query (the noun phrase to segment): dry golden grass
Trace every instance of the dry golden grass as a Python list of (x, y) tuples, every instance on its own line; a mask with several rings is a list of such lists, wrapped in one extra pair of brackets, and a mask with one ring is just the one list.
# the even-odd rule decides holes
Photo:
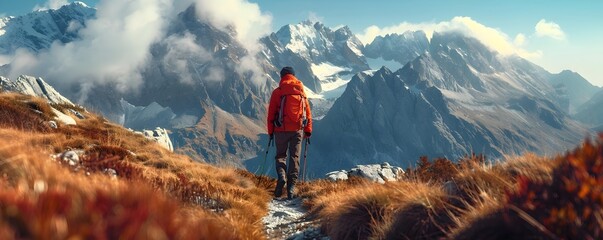
[[(47, 238), (66, 238), (71, 237), (96, 238), (148, 239), (146, 233), (154, 233), (155, 239), (265, 239), (261, 218), (267, 213), (268, 192), (262, 187), (258, 188), (253, 180), (234, 169), (214, 167), (206, 164), (192, 162), (188, 157), (169, 152), (155, 143), (95, 115), (75, 108), (87, 118), (82, 120), (76, 118), (77, 126), (61, 126), (57, 129), (48, 128), (45, 122), (52, 119), (50, 106), (42, 100), (13, 94), (0, 94), (0, 113), (10, 117), (0, 118), (0, 175), (4, 186), (0, 192), (0, 204), (23, 204), (31, 214), (20, 212), (15, 215), (0, 214), (0, 233), (6, 236), (42, 239)], [(50, 199), (57, 198), (71, 206), (66, 212), (51, 212), (47, 219), (37, 218), (46, 210), (35, 207), (40, 204), (40, 195), (51, 194)], [(81, 156), (81, 164), (75, 167), (51, 159), (50, 155), (63, 152), (69, 149), (79, 149), (85, 151), (85, 156)], [(96, 216), (86, 215), (86, 208), (93, 204), (102, 204), (105, 210), (118, 211), (125, 204), (131, 204), (127, 209), (141, 207), (149, 211), (125, 211), (112, 217), (99, 210)], [(68, 231), (57, 232), (50, 227), (42, 228), (35, 225), (37, 220), (44, 224), (68, 226)], [(116, 181), (102, 172), (109, 167), (117, 171), (118, 177)], [(133, 218), (127, 221), (141, 222), (140, 226), (135, 225), (117, 224), (114, 220)], [(76, 219), (94, 219), (105, 223), (94, 227), (90, 221), (78, 224)], [(125, 235), (102, 235), (115, 230)], [(67, 112), (70, 106), (57, 107), (60, 111)], [(14, 218), (20, 218), (21, 224), (12, 224)], [(0, 210), (10, 212), (12, 208)], [(93, 231), (87, 228), (98, 228)]]
[[(531, 225), (510, 229), (506, 236), (504, 232), (496, 232), (496, 228), (488, 229), (491, 233), (481, 235), (473, 234), (480, 231), (480, 226), (492, 226), (501, 221), (501, 210), (506, 203), (508, 194), (517, 191), (520, 178), (541, 182), (551, 182), (553, 170), (559, 162), (530, 154), (523, 156), (511, 158), (501, 163), (487, 164), (477, 158), (463, 160), (458, 164), (447, 163), (445, 159), (439, 159), (432, 163), (423, 163), (419, 169), (408, 171), (408, 174), (397, 182), (390, 182), (383, 185), (355, 179), (350, 181), (331, 182), (324, 180), (314, 181), (301, 186), (301, 196), (305, 198), (305, 205), (310, 209), (310, 213), (321, 223), (324, 232), (334, 239), (436, 239), (441, 238), (472, 239), (479, 237), (499, 239), (512, 239), (504, 237), (518, 237), (536, 228)], [(520, 214), (510, 215), (519, 218)], [(446, 174), (439, 173), (446, 170)]]
[(45, 122), (53, 118), (54, 114), (48, 104), (44, 102), (44, 100), (37, 98), (32, 98), (12, 93), (0, 93), (0, 127), (9, 128), (14, 128), (26, 131), (46, 132), (50, 130), (49, 125)]

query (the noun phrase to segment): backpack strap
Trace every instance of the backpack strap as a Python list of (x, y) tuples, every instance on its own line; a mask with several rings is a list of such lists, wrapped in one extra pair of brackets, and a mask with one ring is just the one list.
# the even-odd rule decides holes
[(277, 126), (281, 127), (284, 119), (283, 118), (284, 107), (286, 102), (286, 96), (288, 95), (283, 95), (281, 96), (281, 100), (280, 107), (278, 117), (278, 124)]
[(302, 104), (302, 112), (303, 110), (302, 117), (302, 127), (304, 127), (305, 128), (307, 124), (307, 118), (306, 105), (306, 98), (302, 95), (300, 95), (301, 100)]

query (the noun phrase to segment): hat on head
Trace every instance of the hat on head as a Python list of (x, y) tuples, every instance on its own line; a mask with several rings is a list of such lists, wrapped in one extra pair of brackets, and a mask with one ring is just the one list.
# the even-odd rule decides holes
[(291, 74), (295, 76), (295, 72), (293, 68), (289, 66), (287, 66), (283, 68), (282, 69), (280, 72), (281, 77), (283, 77), (287, 74)]

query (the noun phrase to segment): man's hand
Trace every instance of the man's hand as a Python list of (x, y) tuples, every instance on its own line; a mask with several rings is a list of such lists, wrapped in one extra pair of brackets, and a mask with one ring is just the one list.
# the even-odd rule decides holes
[(304, 137), (306, 138), (310, 138), (311, 136), (311, 132), (304, 132)]

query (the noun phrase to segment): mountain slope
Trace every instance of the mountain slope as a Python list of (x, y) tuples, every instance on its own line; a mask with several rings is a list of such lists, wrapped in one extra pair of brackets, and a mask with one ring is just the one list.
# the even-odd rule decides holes
[(572, 147), (588, 132), (585, 128), (568, 117), (557, 105), (562, 99), (546, 81), (548, 72), (524, 60), (514, 57), (502, 57), (489, 50), (477, 40), (453, 33), (435, 34), (430, 45), (429, 52), (420, 56), (396, 72), (383, 68), (371, 75), (357, 75), (324, 118), (316, 123), (316, 141), (317, 154), (323, 164), (315, 167), (312, 171), (325, 172), (333, 169), (333, 165), (345, 168), (359, 163), (389, 161), (406, 167), (422, 155), (434, 157), (442, 156), (453, 159), (476, 152), (483, 153), (492, 159), (508, 154), (520, 154), (527, 151), (550, 154)]
[(595, 130), (601, 131), (603, 124), (603, 89), (597, 93), (588, 101), (579, 107), (574, 117), (580, 121), (593, 126)]
[(403, 65), (414, 59), (424, 53), (429, 48), (429, 41), (423, 31), (416, 31), (414, 32), (408, 31), (402, 34), (389, 34), (385, 36), (377, 36), (370, 44), (366, 45), (363, 52), (367, 58), (382, 58), (385, 60), (389, 61), (393, 60)]
[(78, 38), (78, 31), (85, 26), (86, 20), (94, 17), (96, 11), (81, 2), (75, 2), (65, 7), (55, 10), (36, 11), (23, 16), (11, 17), (0, 19), (0, 54), (10, 54), (19, 48), (24, 48), (33, 52), (49, 48), (54, 41), (58, 41), (62, 43), (70, 42)]
[[(139, 134), (112, 123), (100, 116), (87, 112), (81, 112), (85, 117), (73, 125), (59, 124), (51, 127), (49, 122), (53, 117), (52, 105), (41, 99), (14, 93), (0, 92), (0, 154), (2, 181), (0, 191), (0, 239), (78, 238), (95, 239), (180, 239), (265, 239), (261, 218), (267, 213), (267, 202), (271, 199), (265, 188), (256, 186), (256, 177), (248, 173), (230, 168), (221, 168), (204, 163), (194, 162), (188, 157), (170, 152)], [(80, 108), (71, 105), (62, 105), (60, 110), (65, 114)], [(47, 226), (70, 226), (56, 228)], [(264, 178), (265, 183), (272, 184)]]
[[(183, 12), (171, 23), (165, 38), (151, 48), (152, 58), (142, 71), (142, 75), (145, 80), (139, 94), (123, 96), (124, 100), (135, 106), (146, 106), (155, 103), (164, 108), (169, 108), (155, 121), (167, 123), (169, 128), (173, 130), (173, 136), (176, 147), (199, 161), (218, 162), (230, 165), (240, 165), (241, 161), (255, 154), (260, 149), (254, 143), (259, 139), (258, 134), (264, 130), (263, 118), (266, 110), (264, 104), (268, 99), (270, 92), (276, 83), (277, 71), (262, 55), (257, 57), (258, 65), (263, 67), (262, 72), (273, 73), (262, 78), (262, 83), (253, 82), (249, 74), (243, 74), (237, 69), (247, 52), (234, 38), (234, 32), (224, 32), (199, 19), (193, 5)], [(193, 46), (193, 49), (182, 49), (184, 46)], [(239, 121), (231, 122), (232, 118)]]
[(560, 93), (567, 95), (569, 102), (569, 111), (571, 114), (575, 113), (580, 106), (590, 100), (601, 88), (597, 87), (593, 85), (585, 79), (579, 74), (575, 72), (569, 70), (565, 70), (557, 74), (553, 74), (549, 81)]

